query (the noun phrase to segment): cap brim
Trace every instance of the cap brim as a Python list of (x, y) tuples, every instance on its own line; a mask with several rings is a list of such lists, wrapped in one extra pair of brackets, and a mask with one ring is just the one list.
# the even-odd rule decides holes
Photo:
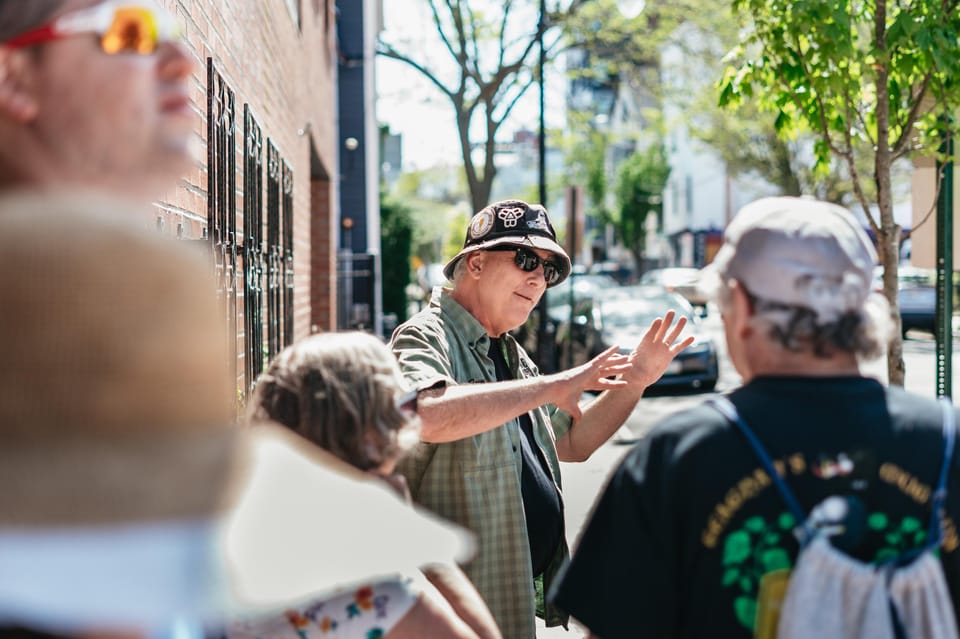
[(443, 273), (451, 282), (457, 261), (465, 255), (476, 251), (485, 250), (498, 246), (515, 246), (549, 251), (561, 258), (561, 276), (552, 286), (559, 284), (569, 276), (572, 268), (571, 260), (562, 246), (546, 237), (533, 235), (518, 237), (502, 237), (465, 247), (444, 266)]

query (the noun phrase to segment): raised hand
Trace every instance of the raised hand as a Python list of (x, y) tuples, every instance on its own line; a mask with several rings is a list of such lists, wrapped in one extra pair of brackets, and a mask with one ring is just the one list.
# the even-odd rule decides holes
[(628, 382), (615, 378), (631, 369), (628, 357), (618, 354), (619, 346), (612, 346), (584, 364), (550, 376), (556, 390), (553, 401), (558, 407), (572, 415), (576, 421), (582, 416), (578, 401), (586, 390), (605, 390), (626, 386)]
[(632, 386), (637, 385), (645, 388), (659, 379), (675, 356), (694, 341), (694, 336), (689, 336), (682, 341), (675, 344), (687, 323), (686, 317), (682, 317), (674, 324), (676, 313), (670, 309), (665, 317), (654, 320), (635, 349), (627, 358), (628, 366), (619, 379)]

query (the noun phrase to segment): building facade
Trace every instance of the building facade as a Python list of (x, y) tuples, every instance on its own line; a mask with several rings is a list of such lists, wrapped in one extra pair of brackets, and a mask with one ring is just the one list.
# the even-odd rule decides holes
[(155, 203), (157, 231), (185, 240), (206, 242), (211, 247), (223, 317), (236, 350), (237, 393), (241, 405), (265, 363), (285, 345), (313, 331), (336, 329), (337, 159), (336, 80), (337, 76), (336, 19), (334, 0), (161, 0), (181, 25), (186, 45), (197, 62), (191, 98), (196, 112), (196, 143), (201, 150), (196, 166)]

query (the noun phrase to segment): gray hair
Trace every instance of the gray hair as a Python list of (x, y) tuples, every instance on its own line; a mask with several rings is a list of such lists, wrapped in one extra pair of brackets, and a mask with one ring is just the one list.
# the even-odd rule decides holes
[[(844, 312), (831, 321), (822, 321), (817, 311), (806, 307), (791, 305), (758, 297), (740, 283), (740, 287), (746, 294), (753, 308), (752, 325), (787, 350), (798, 352), (809, 350), (817, 357), (828, 357), (832, 353), (838, 351), (851, 353), (861, 358), (873, 358), (881, 355), (889, 339), (892, 326), (889, 305), (883, 296), (872, 292), (860, 308)], [(728, 308), (731, 301), (732, 284), (735, 280), (723, 274), (717, 274), (716, 298), (721, 309)]]
[(0, 42), (5, 42), (16, 36), (26, 32), (47, 22), (64, 4), (65, 0), (0, 0)]
[(417, 443), (419, 435), (419, 420), (411, 420), (396, 407), (395, 400), (403, 390), (402, 379), (397, 362), (389, 348), (374, 336), (359, 332), (318, 334), (302, 339), (283, 350), (258, 380), (251, 400), (249, 415), (252, 420), (271, 420), (282, 424), (338, 457), (364, 471), (373, 470), (388, 461), (395, 460)]
[(454, 285), (459, 283), (466, 273), (467, 269), (467, 254), (459, 258), (454, 266), (451, 280)]

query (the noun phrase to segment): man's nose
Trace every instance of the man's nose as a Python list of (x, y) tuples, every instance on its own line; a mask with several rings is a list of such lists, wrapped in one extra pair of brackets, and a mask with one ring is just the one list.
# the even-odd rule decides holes
[(181, 42), (164, 42), (159, 45), (157, 50), (158, 62), (158, 73), (161, 78), (167, 80), (177, 80), (189, 77), (195, 69), (195, 63), (187, 48)]

